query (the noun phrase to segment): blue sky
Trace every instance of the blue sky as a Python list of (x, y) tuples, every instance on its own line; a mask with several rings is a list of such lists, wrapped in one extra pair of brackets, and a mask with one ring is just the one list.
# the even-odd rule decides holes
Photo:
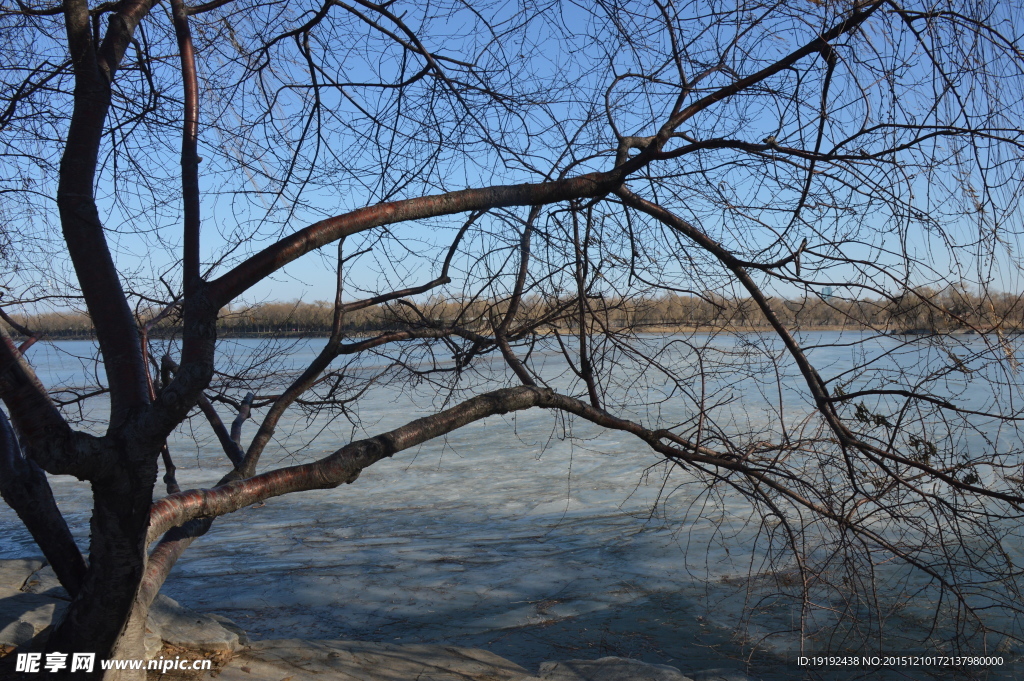
[[(327, 216), (394, 198), (609, 168), (613, 159), (612, 124), (623, 134), (653, 135), (670, 109), (682, 79), (703, 78), (688, 101), (777, 59), (836, 21), (837, 5), (754, 5), (736, 14), (732, 5), (697, 2), (668, 7), (677, 43), (673, 44), (656, 7), (643, 3), (626, 7), (613, 17), (606, 6), (557, 3), (523, 5), (498, 2), (468, 10), (439, 3), (399, 6), (406, 22), (436, 55), (478, 64), (472, 72), (452, 61), (440, 61), (461, 91), (423, 77), (403, 91), (367, 85), (408, 80), (424, 66), (392, 40), (339, 10), (309, 37), (320, 83), (331, 77), (347, 86), (320, 91), (320, 110), (313, 110), (306, 57), (295, 40), (281, 40), (267, 54), (270, 67), (241, 73), (263, 57), (234, 48), (308, 19), (301, 3), (267, 6), (252, 16), (227, 12), (194, 20), (202, 90), (201, 140), (205, 262), (223, 259), (215, 274), (281, 236)], [(793, 171), (785, 158), (729, 150), (711, 151), (653, 164), (654, 182), (640, 176), (629, 185), (644, 196), (656, 197), (743, 257), (778, 259), (807, 237), (810, 249), (844, 241), (845, 256), (879, 262), (892, 274), (916, 284), (990, 281), (999, 290), (1020, 290), (1019, 150), (986, 146), (974, 157), (939, 138), (921, 147), (940, 161), (933, 168), (912, 164), (889, 185), (898, 208), (858, 193), (859, 163), (818, 167), (801, 220), (791, 219), (807, 169)], [(880, 13), (860, 34), (836, 42), (838, 60), (828, 95), (822, 149), (829, 149), (868, 123), (966, 124), (956, 107), (975, 113), (973, 124), (1001, 125), (1020, 119), (1021, 67), (992, 47), (937, 43), (954, 35), (940, 31), (921, 42)], [(97, 193), (113, 250), (129, 288), (156, 294), (178, 281), (180, 203), (176, 156), (180, 90), (166, 12), (158, 7), (139, 35), (155, 58), (148, 75), (134, 65), (131, 50), (118, 79), (119, 97), (104, 151)], [(783, 146), (813, 149), (820, 122), (818, 111), (827, 62), (813, 54), (759, 90), (718, 103), (680, 128), (694, 140), (722, 137), (753, 144), (772, 136)], [(45, 163), (9, 159), (5, 191), (20, 191), (29, 177), (42, 192), (7, 209), (27, 220), (21, 271), (9, 284), (35, 280), (35, 292), (72, 276), (61, 254), (52, 190), (64, 119), (56, 115), (38, 143), (8, 137), (8, 150), (41, 149)], [(373, 248), (348, 266), (352, 296), (435, 277), (442, 251), (465, 216), (454, 216), (350, 239), (345, 252)], [(334, 247), (294, 263), (246, 293), (246, 300), (332, 299)], [(648, 265), (669, 284), (695, 287), (708, 271), (686, 272), (686, 253), (673, 252), (672, 237), (648, 229), (649, 246), (666, 260)], [(57, 20), (43, 20), (21, 48), (56, 62), (65, 54)], [(975, 73), (959, 72), (954, 94), (935, 97), (933, 62), (951, 70), (957, 59), (991, 59)], [(992, 24), (1019, 45), (1020, 18), (998, 3), (990, 7)], [(869, 154), (901, 137), (890, 130), (839, 150)], [(833, 284), (854, 277), (847, 266), (822, 271), (819, 280), (840, 295), (866, 295)], [(481, 225), (514, 244), (514, 229), (497, 218), (483, 218)], [(140, 122), (132, 117), (149, 99), (159, 104), (158, 114)], [(886, 182), (886, 158), (863, 181)], [(770, 291), (796, 296), (802, 289), (779, 281)], [(685, 55), (682, 75), (671, 59), (673, 49)], [(57, 113), (66, 112), (69, 99), (55, 96)], [(475, 254), (469, 249), (458, 259), (467, 269)], [(908, 271), (902, 253), (920, 263)], [(972, 191), (983, 210), (971, 213)], [(621, 244), (610, 256), (629, 256)]]

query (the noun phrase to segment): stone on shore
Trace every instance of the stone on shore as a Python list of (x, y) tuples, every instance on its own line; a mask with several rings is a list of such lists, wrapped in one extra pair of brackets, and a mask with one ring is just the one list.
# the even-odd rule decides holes
[(53, 570), (49, 565), (44, 565), (30, 575), (25, 581), (21, 589), (23, 592), (48, 596), (59, 599), (66, 600), (70, 600), (70, 596), (61, 584)]
[(209, 653), (232, 653), (238, 650), (242, 645), (239, 634), (240, 629), (234, 625), (229, 628), (222, 623), (226, 618), (199, 613), (183, 606), (167, 596), (160, 594), (154, 601), (150, 609), (147, 625), (147, 655), (155, 646), (155, 654), (160, 652), (160, 640), (173, 646)]
[(21, 559), (16, 559), (0, 560), (0, 586), (17, 590), (21, 590), (30, 576), (45, 565), (45, 561), (41, 558), (25, 558)]
[(737, 669), (720, 668), (708, 669), (692, 673), (693, 681), (758, 681), (755, 678)]
[(54, 575), (52, 583), (48, 578), (49, 574), (40, 575), (46, 565), (43, 558), (21, 558), (23, 559), (0, 560), (0, 647), (12, 648), (25, 644), (45, 629), (67, 606), (66, 592), (63, 599), (54, 597), (52, 593), (40, 594), (36, 587), (41, 587), (46, 582), (45, 591), (59, 584)]
[(412, 679), (423, 681), (536, 681), (524, 668), (487, 651), (453, 646), (317, 640), (317, 641), (292, 640), (254, 641), (250, 647), (240, 652), (219, 671), (217, 681), (279, 681), (285, 678), (296, 681), (405, 681)]
[[(402, 681), (409, 679), (424, 681), (694, 681), (674, 667), (609, 656), (596, 660), (574, 660), (542, 663), (536, 677), (515, 663), (487, 651), (453, 646), (340, 641), (275, 640), (255, 642), (240, 652), (216, 673), (218, 681), (324, 681)], [(739, 677), (726, 677), (727, 681), (740, 681)], [(708, 670), (713, 673), (728, 672), (732, 670)], [(717, 677), (709, 676), (704, 681), (712, 681)]]
[[(49, 626), (67, 606), (69, 598), (56, 576), (43, 559), (26, 559), (0, 560), (0, 646), (12, 648), (25, 644)], [(145, 648), (148, 660), (159, 655), (164, 643), (185, 649), (228, 656), (248, 642), (244, 632), (226, 618), (196, 612), (163, 595), (158, 595), (151, 608), (146, 628)]]
[(25, 644), (49, 626), (55, 616), (62, 612), (68, 606), (66, 601), (43, 595), (28, 593), (8, 587), (0, 587), (0, 646), (15, 647)]
[(679, 669), (666, 665), (649, 664), (630, 659), (614, 657), (606, 657), (595, 660), (573, 660), (542, 663), (538, 676), (541, 681), (692, 681), (691, 677), (684, 676)]
[[(202, 678), (224, 681), (403, 681), (414, 679), (421, 681), (757, 681), (736, 669), (708, 669), (684, 675), (678, 668), (613, 657), (590, 660), (572, 660), (542, 663), (536, 676), (517, 664), (488, 651), (447, 645), (399, 644), (377, 642), (280, 640), (250, 641), (243, 630), (223, 616), (198, 613), (165, 596), (160, 594), (152, 605), (147, 623), (145, 641), (147, 660), (163, 653), (212, 658), (220, 667)], [(0, 649), (11, 650), (40, 634), (68, 605), (67, 595), (43, 559), (0, 560)]]

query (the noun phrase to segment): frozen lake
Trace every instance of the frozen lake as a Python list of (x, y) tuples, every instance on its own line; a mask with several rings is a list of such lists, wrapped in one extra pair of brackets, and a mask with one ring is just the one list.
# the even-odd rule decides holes
[[(277, 498), (217, 520), (210, 532), (187, 551), (164, 587), (164, 593), (195, 609), (225, 614), (257, 638), (317, 638), (449, 643), (483, 647), (531, 668), (542, 660), (619, 655), (678, 666), (685, 671), (710, 667), (740, 667), (758, 639), (785, 659), (799, 648), (793, 611), (750, 601), (740, 578), (761, 570), (748, 505), (739, 497), (706, 488), (666, 468), (638, 439), (573, 422), (571, 440), (564, 437), (566, 423), (552, 414), (536, 411), (488, 419), (371, 467), (353, 485)], [(344, 420), (292, 418), (263, 456), (261, 470), (322, 457), (354, 437), (376, 434), (436, 408), (437, 393), (425, 385), (408, 396), (386, 387), (360, 403), (358, 428)], [(719, 376), (704, 389), (717, 397), (716, 417), (724, 426), (751, 433), (801, 421), (809, 408), (790, 364), (774, 361), (764, 375), (753, 370), (756, 352), (741, 373)], [(224, 457), (204, 422), (197, 418), (171, 441), (181, 488), (212, 486), (225, 471)], [(31, 358), (49, 385), (86, 385), (93, 380), (72, 357), (90, 355), (91, 343), (71, 342), (33, 348)], [(863, 362), (865, 345), (847, 346), (839, 334), (820, 334), (811, 356), (827, 379)], [(72, 479), (51, 478), (58, 500), (84, 550), (88, 531), (88, 489)], [(670, 423), (685, 419), (692, 404), (649, 381), (642, 387), (651, 404), (629, 418)], [(949, 399), (968, 400), (978, 409), (1020, 397), (1020, 386), (1011, 382), (987, 394), (967, 379), (946, 381)], [(39, 554), (9, 508), (0, 507), (0, 558)], [(911, 357), (923, 367), (942, 353), (883, 338), (866, 346), (885, 356), (889, 372)], [(794, 666), (754, 654), (754, 671), (767, 680), (797, 678)], [(300, 366), (323, 341), (303, 341), (278, 354), (278, 360)], [(1018, 435), (998, 429), (978, 434), (969, 446), (1002, 446)], [(928, 626), (911, 607), (892, 629), (910, 634)], [(748, 351), (736, 337), (716, 339), (724, 359)], [(230, 341), (231, 351), (243, 356), (254, 340)], [(911, 651), (913, 643), (892, 638), (889, 652)], [(740, 618), (745, 607), (764, 610), (746, 623)], [(311, 432), (321, 433), (310, 449), (301, 448)], [(983, 339), (963, 339), (983, 353)], [(772, 394), (776, 372), (785, 388)], [(244, 433), (245, 443), (257, 427), (250, 421)]]

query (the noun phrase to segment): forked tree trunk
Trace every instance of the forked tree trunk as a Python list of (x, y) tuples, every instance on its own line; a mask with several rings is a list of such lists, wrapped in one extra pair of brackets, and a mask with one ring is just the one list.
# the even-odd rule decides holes
[[(111, 680), (144, 679), (146, 672), (103, 676), (99, 661), (109, 659), (144, 659), (144, 630), (148, 605), (144, 608), (137, 607), (137, 598), (146, 564), (146, 537), (156, 475), (157, 452), (140, 452), (141, 447), (122, 441), (117, 458), (125, 463), (103, 480), (93, 483), (94, 510), (91, 525), (91, 549), (88, 569), (79, 592), (51, 634), (46, 645), (47, 652), (73, 653), (78, 652), (95, 653), (96, 665), (92, 675), (88, 677), (80, 672), (72, 674), (68, 668), (62, 672), (67, 678), (79, 679), (88, 678)], [(55, 674), (49, 678), (61, 678)]]

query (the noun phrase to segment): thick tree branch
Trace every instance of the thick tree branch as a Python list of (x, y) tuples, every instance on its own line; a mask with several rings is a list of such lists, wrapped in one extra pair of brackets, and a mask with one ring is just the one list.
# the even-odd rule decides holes
[[(146, 379), (151, 403), (156, 399), (156, 390), (152, 374), (148, 368), (151, 363), (154, 368), (158, 368), (156, 361), (151, 355), (149, 349), (148, 334), (151, 329), (174, 308), (175, 304), (174, 302), (140, 328), (140, 340), (143, 357), (143, 361), (147, 364)], [(165, 472), (163, 478), (168, 494), (172, 494), (180, 491), (175, 475), (176, 468), (173, 462), (166, 439), (160, 448), (160, 453)]]
[(241, 435), (244, 422), (250, 418), (251, 408), (253, 402), (255, 398), (255, 394), (250, 391), (244, 397), (238, 409), (238, 413), (232, 423), (230, 434), (231, 439), (238, 445), (241, 446)]
[(78, 594), (86, 569), (86, 564), (56, 503), (44, 472), (32, 461), (24, 456), (13, 429), (5, 414), (0, 410), (0, 494), (23, 522), (49, 562), (61, 583), (72, 597)]
[[(230, 434), (216, 410), (204, 393), (200, 392), (197, 401), (198, 405), (210, 424), (232, 466), (236, 468), (243, 462), (244, 454), (239, 444)], [(179, 367), (170, 356), (165, 354), (161, 360), (161, 367), (167, 367), (171, 373), (178, 371)]]
[(205, 394), (200, 393), (198, 404), (217, 436), (223, 450), (234, 468), (241, 465), (244, 458), (244, 454), (240, 446), (231, 436), (217, 412)]
[(198, 83), (194, 50), (187, 12), (183, 0), (171, 0), (172, 17), (180, 57), (184, 96), (184, 116), (180, 156), (184, 217), (183, 231), (184, 293), (186, 298), (193, 296), (200, 283), (200, 197), (198, 177), (198, 118), (199, 114)]
[(41, 334), (37, 332), (32, 331), (26, 327), (18, 323), (13, 319), (0, 307), (0, 317), (19, 333), (26, 337), (26, 338), (17, 349), (18, 353), (23, 354), (41, 338)]
[(151, 512), (150, 541), (169, 529), (194, 519), (220, 516), (269, 498), (303, 490), (334, 488), (341, 484), (354, 482), (362, 470), (385, 458), (481, 419), (537, 406), (571, 411), (599, 424), (637, 434), (661, 451), (679, 456), (682, 451), (690, 459), (736, 468), (738, 464), (712, 450), (688, 445), (672, 448), (659, 442), (670, 435), (663, 431), (651, 431), (631, 422), (617, 418), (572, 398), (559, 395), (548, 389), (529, 386), (521, 386), (481, 394), (443, 412), (416, 420), (382, 435), (348, 444), (327, 457), (312, 463), (280, 469), (206, 490), (189, 490), (154, 502)]
[(133, 40), (135, 31), (142, 19), (148, 14), (155, 2), (154, 0), (123, 0), (116, 4), (116, 8), (109, 18), (108, 28), (103, 40), (99, 47), (97, 54), (97, 64), (105, 76), (108, 88), (112, 83), (117, 70), (119, 69), (126, 50)]
[[(181, 526), (170, 529), (151, 552), (148, 557), (145, 571), (140, 588), (139, 602), (148, 607), (159, 593), (160, 589), (177, 561), (194, 541), (207, 533), (212, 526), (214, 518), (205, 518), (190, 521)], [(229, 479), (237, 479), (234, 475)]]
[(589, 312), (586, 294), (586, 279), (589, 273), (590, 260), (587, 250), (590, 239), (591, 221), (588, 213), (586, 232), (581, 236), (579, 226), (579, 209), (574, 207), (570, 212), (573, 228), (573, 238), (575, 262), (574, 272), (576, 285), (577, 321), (578, 330), (579, 360), (580, 367), (577, 375), (581, 377), (587, 386), (591, 404), (594, 408), (601, 409), (600, 393), (596, 383), (588, 345), (589, 331), (587, 327), (588, 313)]
[(97, 455), (95, 438), (74, 432), (54, 405), (33, 371), (16, 347), (5, 329), (0, 326), (0, 394), (22, 439), (36, 463), (52, 474), (70, 474), (82, 479), (91, 479), (107, 461)]
[(626, 176), (651, 162), (661, 152), (661, 148), (683, 122), (697, 113), (782, 71), (806, 56), (826, 49), (830, 40), (856, 29), (884, 3), (879, 1), (852, 15), (829, 31), (769, 67), (720, 89), (679, 112), (665, 123), (655, 140), (639, 155), (608, 172), (594, 173), (550, 182), (470, 189), (386, 203), (361, 209), (316, 223), (278, 242), (250, 258), (211, 283), (210, 298), (217, 307), (223, 306), (268, 275), (301, 256), (339, 238), (383, 225), (463, 212), (521, 205), (542, 205), (570, 199), (600, 196), (614, 189)]
[(343, 237), (383, 225), (472, 211), (486, 211), (492, 208), (553, 203), (567, 199), (600, 196), (612, 190), (625, 176), (618, 170), (601, 173), (592, 173), (568, 179), (536, 184), (524, 184), (470, 189), (385, 203), (360, 209), (313, 224), (261, 251), (210, 283), (209, 295), (212, 303), (221, 308), (263, 278), (305, 254)]
[(538, 384), (528, 369), (523, 363), (515, 354), (505, 337), (500, 335), (496, 335), (495, 342), (506, 362), (520, 380), (525, 386), (536, 387)]
[(225, 5), (229, 4), (235, 0), (212, 0), (212, 1), (189, 7), (187, 9), (189, 15), (196, 15), (211, 11)]
[(276, 470), (247, 479), (229, 483), (210, 490), (191, 490), (156, 501), (152, 507), (150, 536), (151, 540), (165, 531), (194, 518), (219, 516), (265, 499), (295, 491), (336, 487), (340, 484), (354, 482), (363, 469), (398, 452), (488, 416), (535, 406), (539, 395), (538, 389), (522, 387), (501, 390), (477, 396), (441, 413), (413, 421), (397, 429), (376, 437), (348, 444), (327, 457), (312, 463)]
[(135, 27), (151, 6), (150, 2), (127, 2), (119, 4), (119, 11), (111, 16), (107, 35), (97, 53), (93, 42), (88, 6), (84, 0), (67, 0), (64, 14), (75, 77), (74, 106), (60, 167), (57, 200), (64, 237), (99, 341), (111, 396), (112, 424), (122, 422), (129, 409), (148, 404), (149, 400), (137, 328), (107, 244), (93, 192), (100, 144), (111, 99), (111, 82)]
[(727, 249), (695, 227), (663, 207), (640, 197), (622, 186), (615, 194), (622, 199), (624, 204), (647, 214), (680, 233), (713, 255), (727, 267), (749, 293), (778, 335), (797, 364), (815, 400), (816, 405), (842, 440), (851, 440), (848, 431), (842, 426), (830, 404), (827, 388), (795, 340), (771, 309), (770, 305), (744, 267), (744, 263)]

